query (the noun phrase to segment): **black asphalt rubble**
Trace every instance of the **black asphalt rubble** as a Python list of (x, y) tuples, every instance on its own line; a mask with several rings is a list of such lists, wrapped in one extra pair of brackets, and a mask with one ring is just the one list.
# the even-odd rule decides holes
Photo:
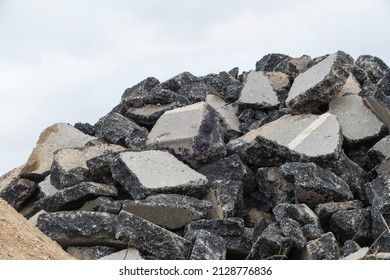
[(0, 196), (26, 217), (45, 234), (57, 242), (76, 259), (162, 259), (220, 260), (231, 259), (303, 259), (307, 260), (366, 259), (390, 259), (390, 68), (378, 57), (363, 54), (355, 60), (343, 51), (315, 58), (306, 55), (297, 58), (275, 53), (266, 55), (257, 62), (254, 70), (240, 72), (238, 68), (198, 77), (187, 71), (162, 82), (152, 76), (125, 90), (117, 105), (94, 124), (84, 123), (69, 124), (56, 123), (44, 130), (26, 163), (0, 177)]

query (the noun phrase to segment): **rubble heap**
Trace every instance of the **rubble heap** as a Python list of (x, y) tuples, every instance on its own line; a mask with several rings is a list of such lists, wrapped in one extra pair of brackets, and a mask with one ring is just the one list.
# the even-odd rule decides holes
[(197, 77), (186, 71), (162, 83), (152, 76), (125, 90), (119, 104), (93, 125), (86, 123), (67, 124), (57, 123), (43, 131), (36, 146), (25, 165), (2, 176), (0, 180), (0, 196), (76, 259), (348, 259), (390, 258), (390, 134), (390, 68), (376, 56), (362, 55), (355, 61), (350, 55), (340, 52), (315, 58), (305, 56), (294, 58), (281, 54), (268, 54), (256, 63), (256, 70), (240, 73), (237, 67), (228, 72)]

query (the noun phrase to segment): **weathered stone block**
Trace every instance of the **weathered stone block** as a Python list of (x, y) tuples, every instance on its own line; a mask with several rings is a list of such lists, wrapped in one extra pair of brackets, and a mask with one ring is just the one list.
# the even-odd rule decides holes
[(148, 221), (126, 211), (121, 211), (118, 216), (118, 224), (116, 230), (116, 238), (134, 247), (142, 252), (143, 251), (154, 256), (159, 259), (186, 259), (190, 256), (191, 242), (167, 230)]
[(165, 112), (159, 119), (149, 134), (147, 142), (147, 146), (151, 148), (162, 149), (167, 149), (181, 160), (194, 167), (199, 167), (199, 165), (215, 160), (222, 157), (226, 154), (218, 114), (211, 106), (204, 102), (200, 102), (195, 104), (172, 110)]
[(320, 238), (313, 240), (309, 241), (304, 249), (300, 252), (299, 257), (305, 260), (337, 260), (339, 257), (339, 248), (335, 237), (333, 233), (329, 232), (324, 234)]
[(46, 211), (51, 212), (66, 210), (72, 210), (77, 208), (83, 205), (86, 201), (94, 199), (100, 196), (105, 196), (114, 197), (118, 195), (118, 190), (113, 186), (91, 182), (84, 182), (68, 188), (59, 191), (51, 195), (45, 197), (39, 200), (37, 204), (40, 208)]
[(9, 178), (2, 177), (5, 179), (0, 183), (1, 184), (0, 189), (0, 198), (4, 199), (6, 202), (16, 209), (20, 210), (23, 203), (27, 201), (34, 193), (37, 188), (37, 184), (33, 181), (27, 180), (28, 179), (23, 179), (18, 176), (13, 177), (12, 172), (5, 176)]
[(55, 151), (65, 148), (81, 148), (88, 142), (96, 138), (83, 133), (79, 130), (68, 124), (58, 123), (47, 128), (42, 132), (36, 145), (27, 162), (21, 171), (21, 175), (27, 177), (43, 179), (50, 171), (53, 160), (53, 155)]
[(371, 169), (375, 169), (378, 173), (390, 171), (390, 136), (386, 136), (379, 141), (367, 152), (366, 163), (367, 167)]
[(173, 193), (199, 196), (206, 192), (207, 178), (201, 174), (197, 172), (178, 160), (168, 152), (164, 151), (144, 151), (142, 152), (124, 152), (118, 155), (114, 160), (111, 168), (113, 176), (134, 199), (141, 199), (149, 195), (163, 193)]
[(374, 56), (368, 55), (362, 55), (357, 58), (355, 65), (360, 68), (364, 70), (367, 74), (368, 78), (374, 83), (377, 83), (390, 69), (380, 58)]
[(200, 200), (189, 196), (170, 194), (160, 194), (158, 195), (150, 196), (143, 200), (130, 200), (123, 202), (121, 209), (136, 215), (153, 223), (165, 227), (163, 228), (174, 229), (181, 228), (192, 221), (204, 218), (208, 215), (212, 206), (210, 202), (205, 200)]
[(197, 230), (194, 239), (194, 243), (191, 254), (190, 260), (222, 260), (226, 259), (226, 249), (224, 241), (222, 238), (216, 235), (205, 230)]
[(320, 105), (329, 103), (341, 89), (348, 77), (353, 65), (353, 58), (344, 52), (340, 51), (329, 56), (296, 77), (289, 92), (286, 102), (287, 106), (297, 112), (312, 112), (320, 106)]
[(349, 200), (353, 200), (353, 195), (347, 183), (335, 175), (334, 173), (324, 169), (313, 163), (300, 163), (297, 162), (293, 163), (287, 163), (281, 166), (279, 169), (283, 176), (289, 181), (294, 183), (296, 200), (300, 203), (305, 203), (309, 205), (316, 205), (320, 203), (336, 201), (336, 202)]

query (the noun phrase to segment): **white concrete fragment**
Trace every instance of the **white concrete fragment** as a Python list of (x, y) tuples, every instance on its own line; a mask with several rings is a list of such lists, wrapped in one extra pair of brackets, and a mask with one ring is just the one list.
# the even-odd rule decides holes
[(371, 248), (365, 247), (362, 248), (356, 252), (353, 253), (343, 258), (343, 260), (361, 260), (365, 258), (370, 249)]
[(385, 129), (385, 126), (376, 116), (364, 103), (362, 97), (355, 95), (342, 96), (331, 101), (329, 105), (329, 112), (337, 116), (341, 126), (343, 135), (348, 142), (356, 142), (368, 140), (376, 137), (382, 133)]
[(259, 71), (252, 71), (248, 73), (244, 83), (238, 103), (241, 105), (251, 106), (261, 108), (267, 108), (276, 107), (279, 103), (278, 97), (271, 84), (270, 80), (265, 76), (263, 72)]
[(220, 117), (222, 122), (222, 125), (226, 127), (227, 130), (233, 130), (237, 132), (241, 132), (240, 127), (240, 122), (237, 115), (238, 111), (238, 106), (234, 104), (228, 104), (221, 98), (220, 97), (213, 94), (210, 94), (206, 96), (206, 103), (207, 103), (216, 110)]
[(49, 175), (45, 177), (44, 181), (40, 182), (38, 185), (38, 187), (42, 193), (46, 196), (52, 195), (59, 191), (56, 187), (51, 184), (50, 179), (50, 175)]

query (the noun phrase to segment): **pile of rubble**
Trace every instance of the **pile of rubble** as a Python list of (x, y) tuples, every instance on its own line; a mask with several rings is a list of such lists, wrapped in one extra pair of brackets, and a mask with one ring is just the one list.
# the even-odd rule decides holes
[(238, 69), (199, 77), (185, 72), (161, 83), (156, 78), (148, 78), (124, 92), (120, 104), (95, 124), (77, 123), (73, 126), (61, 123), (55, 124), (44, 131), (26, 164), (4, 175), (0, 180), (0, 196), (77, 259), (271, 259), (387, 259), (390, 252), (390, 154), (390, 68), (377, 57), (362, 55), (355, 60), (345, 52), (340, 52), (316, 58), (305, 56), (294, 58), (280, 54), (268, 54), (256, 63), (256, 71), (239, 73)]

